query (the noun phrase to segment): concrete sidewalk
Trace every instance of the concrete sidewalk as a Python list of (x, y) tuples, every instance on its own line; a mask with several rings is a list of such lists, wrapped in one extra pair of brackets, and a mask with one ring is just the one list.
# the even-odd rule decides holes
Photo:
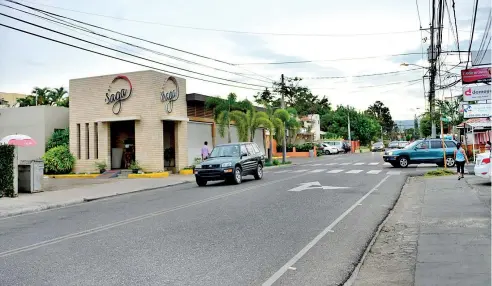
[(488, 205), (473, 188), (464, 180), (458, 181), (456, 175), (437, 178), (411, 178), (403, 190), (401, 196), (371, 248), (357, 274), (354, 285), (360, 286), (377, 285), (415, 285), (419, 286), (448, 285), (491, 285), (491, 254), (490, 201)]
[(80, 186), (68, 189), (28, 194), (20, 193), (17, 198), (0, 198), (0, 217), (10, 216), (39, 211), (47, 209), (61, 207), (104, 198), (136, 192), (155, 189), (177, 185), (183, 183), (194, 181), (194, 176), (173, 175), (166, 178), (160, 179), (109, 179), (113, 181), (99, 184)]

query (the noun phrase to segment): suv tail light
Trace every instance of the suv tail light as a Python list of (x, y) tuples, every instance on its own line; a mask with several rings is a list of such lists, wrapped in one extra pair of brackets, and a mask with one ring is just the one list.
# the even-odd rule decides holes
[(480, 162), (483, 164), (489, 164), (490, 162), (490, 158), (485, 158)]

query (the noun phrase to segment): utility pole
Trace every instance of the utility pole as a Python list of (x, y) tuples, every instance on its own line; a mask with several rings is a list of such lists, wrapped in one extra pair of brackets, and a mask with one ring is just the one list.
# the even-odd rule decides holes
[[(429, 100), (429, 110), (431, 118), (431, 138), (436, 138), (436, 127), (434, 115), (435, 111), (435, 88), (436, 68), (436, 64), (439, 54), (439, 47), (436, 51), (435, 35), (436, 13), (436, 0), (432, 0), (432, 16), (430, 30), (430, 40), (429, 55), (428, 59), (430, 63), (430, 77)], [(439, 10), (438, 8), (439, 15), (439, 19), (437, 22), (440, 26), (442, 0), (439, 0)], [(440, 42), (436, 44), (440, 47)], [(442, 29), (439, 26), (438, 29)]]
[(383, 143), (384, 142), (383, 135), (383, 127), (381, 126), (380, 125), (381, 129), (381, 142)]
[[(286, 160), (286, 127), (284, 122), (284, 129), (282, 141), (282, 163), (285, 164)], [(284, 109), (285, 109), (285, 101), (284, 97), (285, 91), (284, 74), (281, 74), (281, 108)]]

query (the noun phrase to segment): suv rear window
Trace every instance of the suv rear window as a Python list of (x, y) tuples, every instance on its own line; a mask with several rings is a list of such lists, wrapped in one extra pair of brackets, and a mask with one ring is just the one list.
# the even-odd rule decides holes
[(255, 152), (256, 153), (260, 153), (260, 150), (256, 143), (253, 143), (252, 146)]
[(254, 155), (256, 153), (252, 145), (253, 144), (247, 144), (245, 145), (248, 152), (250, 156)]

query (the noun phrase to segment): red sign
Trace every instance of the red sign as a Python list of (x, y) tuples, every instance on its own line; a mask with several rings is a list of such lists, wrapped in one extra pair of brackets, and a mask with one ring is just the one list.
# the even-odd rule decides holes
[(490, 83), (491, 81), (491, 68), (489, 67), (485, 67), (483, 68), (478, 68), (463, 70), (461, 70), (462, 83), (464, 84), (481, 83)]

